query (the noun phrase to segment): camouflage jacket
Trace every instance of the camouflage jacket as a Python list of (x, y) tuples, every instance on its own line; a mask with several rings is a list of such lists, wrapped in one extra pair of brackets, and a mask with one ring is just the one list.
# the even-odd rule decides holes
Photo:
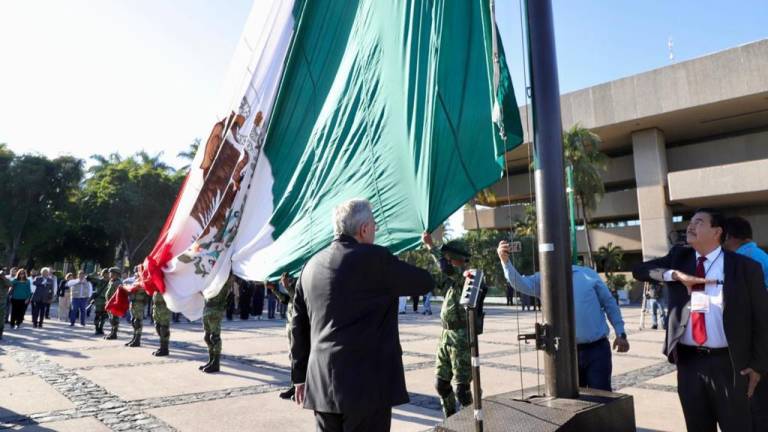
[(105, 293), (104, 294), (105, 301), (108, 302), (109, 300), (114, 294), (118, 288), (122, 283), (122, 281), (118, 278), (113, 280), (111, 279), (107, 282), (106, 289)]
[(98, 309), (100, 308), (103, 309), (106, 305), (107, 299), (106, 294), (108, 287), (108, 280), (100, 278), (94, 278), (89, 280), (93, 284), (94, 290), (91, 299), (94, 303), (94, 307)]
[(434, 260), (440, 271), (440, 275), (435, 280), (435, 292), (443, 295), (444, 299), (441, 310), (440, 316), (444, 328), (454, 330), (466, 327), (466, 313), (464, 308), (460, 305), (460, 301), (464, 283), (464, 279), (461, 268), (454, 267), (442, 254), (437, 248), (432, 248), (430, 252)]
[(232, 285), (232, 281), (230, 278), (221, 289), (218, 294), (211, 298), (205, 300), (205, 306), (203, 312), (203, 318), (215, 317), (220, 319), (223, 315), (227, 306), (227, 297)]
[(280, 283), (274, 293), (280, 302), (287, 305), (286, 315), (287, 323), (290, 324), (294, 314), (293, 309), (293, 301), (295, 297), (295, 286), (296, 282), (284, 287), (285, 291), (282, 290), (283, 285)]
[(142, 305), (146, 305), (149, 296), (143, 288), (144, 287), (139, 287), (134, 291), (129, 294), (129, 298), (132, 304)]

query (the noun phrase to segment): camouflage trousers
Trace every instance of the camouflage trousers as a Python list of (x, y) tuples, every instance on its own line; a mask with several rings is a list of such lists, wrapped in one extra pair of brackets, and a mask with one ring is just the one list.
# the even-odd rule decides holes
[(208, 315), (203, 317), (204, 333), (204, 339), (208, 347), (210, 357), (220, 355), (222, 349), (221, 330), (221, 326), (222, 316), (212, 316)]
[(162, 323), (155, 322), (155, 328), (159, 337), (161, 346), (168, 345), (170, 338), (170, 327), (168, 323)]
[(144, 311), (146, 307), (144, 303), (135, 302), (131, 304), (131, 313), (132, 319), (131, 323), (134, 331), (134, 336), (141, 336), (143, 328), (143, 321)]
[(143, 329), (143, 320), (134, 316), (132, 319), (131, 323), (133, 328), (133, 332), (134, 336), (141, 336)]
[(469, 339), (466, 329), (456, 330), (448, 330), (444, 329), (441, 334), (436, 357), (436, 376), (441, 379), (449, 382), (453, 381), (456, 384), (467, 384), (471, 382), (471, 359)]
[[(440, 394), (440, 380), (448, 387), (440, 395), (442, 408), (446, 417), (455, 412), (456, 402), (456, 394), (459, 393), (459, 399), (463, 405), (471, 404), (471, 395), (469, 391), (469, 384), (471, 380), (471, 354), (468, 333), (466, 329), (452, 330), (443, 329), (437, 351), (436, 360), (436, 374), (438, 382), (438, 390)], [(451, 380), (455, 384), (456, 392), (450, 388)]]
[(111, 328), (112, 333), (117, 333), (121, 317), (118, 316), (110, 313), (108, 315)]
[(107, 312), (103, 309), (105, 308), (97, 308), (95, 309), (94, 318), (94, 325), (97, 331), (101, 331), (107, 318)]

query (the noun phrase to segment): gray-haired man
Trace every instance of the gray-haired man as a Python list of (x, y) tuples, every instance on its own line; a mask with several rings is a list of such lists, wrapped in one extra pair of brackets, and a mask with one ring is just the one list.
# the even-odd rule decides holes
[(398, 329), (398, 296), (424, 295), (433, 288), (434, 282), (428, 272), (400, 261), (385, 248), (375, 245), (376, 225), (370, 203), (365, 200), (350, 200), (335, 208), (333, 223), (336, 239), (325, 249), (310, 259), (298, 279), (294, 302), (294, 317), (291, 324), (292, 381), (296, 388), (295, 396), (298, 404), (314, 410), (318, 431), (366, 430), (371, 432), (389, 431), (391, 422), (391, 407), (408, 402)]

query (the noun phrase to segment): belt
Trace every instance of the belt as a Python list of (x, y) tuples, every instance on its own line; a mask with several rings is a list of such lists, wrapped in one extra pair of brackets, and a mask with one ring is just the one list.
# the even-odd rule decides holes
[(682, 344), (677, 344), (677, 349), (681, 352), (694, 354), (701, 355), (710, 355), (727, 354), (728, 352), (728, 347), (720, 348), (713, 348), (702, 346), (693, 346)]
[(578, 344), (577, 345), (577, 349), (586, 349), (591, 348), (600, 344), (607, 340), (606, 336), (601, 338), (599, 339), (598, 340), (586, 343)]

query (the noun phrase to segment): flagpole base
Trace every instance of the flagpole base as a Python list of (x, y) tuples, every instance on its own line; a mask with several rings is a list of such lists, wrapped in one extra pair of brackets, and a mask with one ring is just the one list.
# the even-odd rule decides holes
[[(581, 388), (578, 398), (574, 399), (543, 397), (534, 397), (524, 400), (518, 399), (521, 394), (517, 391), (491, 396), (482, 400), (484, 425), (487, 431), (520, 432), (536, 431), (541, 432), (557, 431), (561, 432), (594, 430), (627, 431), (636, 431), (633, 398), (629, 395), (585, 388)], [(475, 420), (472, 406), (463, 409), (435, 428), (434, 432), (475, 432)]]

